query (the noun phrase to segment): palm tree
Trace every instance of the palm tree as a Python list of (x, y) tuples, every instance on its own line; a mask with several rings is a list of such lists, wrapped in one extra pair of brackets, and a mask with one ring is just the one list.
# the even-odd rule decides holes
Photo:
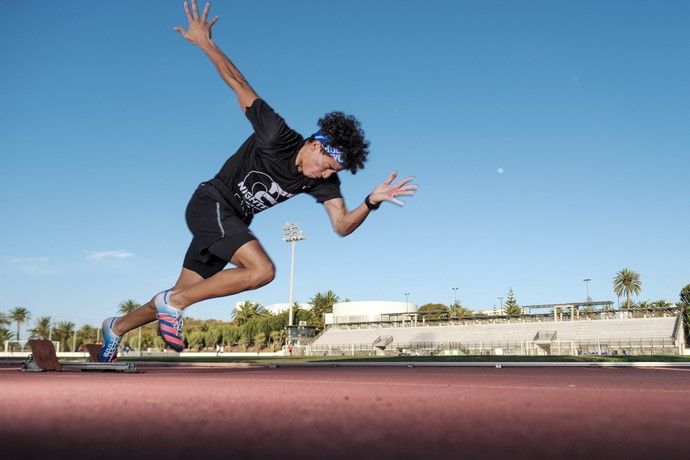
[(672, 304), (667, 301), (663, 299), (660, 299), (655, 302), (651, 303), (653, 308), (662, 309), (667, 309), (673, 306), (672, 305)]
[(73, 335), (74, 333), (75, 324), (71, 322), (65, 321), (60, 321), (56, 326), (54, 330), (54, 338), (60, 342), (60, 350), (66, 350), (68, 341)]
[(36, 321), (36, 326), (32, 329), (30, 329), (31, 337), (42, 339), (49, 339), (51, 334), (50, 335), (51, 327), (51, 317), (47, 316), (42, 316), (44, 317), (39, 317)]
[(462, 317), (471, 316), (473, 312), (468, 308), (464, 307), (460, 301), (456, 301), (451, 305), (450, 310), (450, 318), (458, 318)]
[(312, 306), (310, 313), (310, 325), (320, 328), (324, 328), (324, 313), (331, 313), (333, 309), (333, 305), (339, 301), (339, 296), (329, 289), (325, 294), (319, 293), (315, 294), (313, 298), (308, 301)]
[(236, 325), (240, 326), (244, 324), (248, 321), (253, 317), (262, 315), (265, 311), (260, 304), (248, 301), (245, 301), (244, 303), (236, 308), (233, 313), (233, 317), (232, 322)]
[(26, 308), (22, 307), (16, 307), (9, 312), (11, 321), (17, 322), (17, 330), (16, 339), (20, 341), (20, 326), (30, 318), (30, 312)]
[[(129, 299), (122, 302), (118, 305), (118, 312), (124, 315), (128, 314), (140, 307), (140, 305), (132, 299)], [(122, 343), (127, 345), (127, 337), (128, 333), (125, 333)], [(141, 327), (139, 327), (139, 337), (141, 337)], [(140, 342), (138, 347), (140, 350)], [(138, 341), (141, 342), (141, 339)]]
[(685, 335), (687, 340), (690, 340), (690, 284), (683, 287), (679, 295), (680, 301), (679, 305), (683, 310), (683, 314), (685, 326)]
[(627, 296), (624, 304), (625, 308), (630, 308), (631, 304), (630, 297), (632, 295), (639, 295), (641, 288), (640, 274), (626, 268), (625, 268), (616, 274), (613, 281), (613, 288), (614, 292), (619, 298), (623, 295)]
[(97, 329), (92, 326), (88, 325), (83, 325), (77, 332), (77, 346), (84, 344), (96, 343)]
[(3, 327), (11, 324), (11, 322), (7, 316), (4, 313), (0, 312), (0, 343), (4, 343), (4, 341), (11, 339), (12, 334), (7, 328)]

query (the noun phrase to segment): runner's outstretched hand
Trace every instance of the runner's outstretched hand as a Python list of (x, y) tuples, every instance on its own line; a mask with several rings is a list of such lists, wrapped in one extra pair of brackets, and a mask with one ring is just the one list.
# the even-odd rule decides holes
[(173, 29), (180, 33), (185, 39), (198, 46), (202, 47), (212, 41), (212, 33), (211, 28), (220, 17), (216, 16), (209, 21), (208, 16), (210, 9), (210, 3), (207, 2), (200, 17), (197, 7), (196, 0), (192, 0), (192, 10), (190, 11), (188, 2), (184, 1), (184, 7), (188, 22), (188, 31), (181, 26), (177, 26)]
[(409, 182), (413, 181), (415, 177), (409, 176), (393, 184), (393, 182), (397, 176), (397, 172), (393, 172), (384, 182), (376, 187), (370, 196), (371, 203), (375, 205), (383, 201), (389, 201), (399, 206), (404, 206), (405, 203), (397, 198), (399, 196), (413, 196), (418, 188), (418, 186), (414, 184), (409, 184)]

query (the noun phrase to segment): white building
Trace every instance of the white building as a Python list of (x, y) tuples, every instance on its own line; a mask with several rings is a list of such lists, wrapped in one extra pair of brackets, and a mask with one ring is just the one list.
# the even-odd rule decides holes
[(394, 301), (351, 301), (335, 303), (333, 307), (333, 313), (325, 313), (325, 324), (340, 324), (357, 323), (380, 322), (396, 321), (397, 322), (409, 320), (413, 321), (416, 319), (418, 308), (416, 304), (406, 302)]

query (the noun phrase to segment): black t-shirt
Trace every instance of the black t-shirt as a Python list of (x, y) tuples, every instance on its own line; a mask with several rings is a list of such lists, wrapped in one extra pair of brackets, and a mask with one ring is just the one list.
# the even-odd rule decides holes
[(279, 115), (262, 99), (256, 99), (245, 112), (255, 131), (225, 163), (214, 179), (224, 184), (232, 195), (231, 199), (236, 208), (238, 205), (247, 216), (251, 216), (301, 193), (309, 193), (320, 203), (335, 198), (342, 197), (340, 190), (340, 181), (337, 174), (333, 174), (327, 179), (311, 179), (299, 172), (295, 164), (297, 154), (304, 143), (304, 138), (288, 126), (283, 118)]

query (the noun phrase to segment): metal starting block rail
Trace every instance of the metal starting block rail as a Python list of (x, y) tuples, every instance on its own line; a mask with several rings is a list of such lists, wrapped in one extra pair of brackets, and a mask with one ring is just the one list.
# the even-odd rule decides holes
[(52, 342), (48, 340), (32, 340), (28, 341), (33, 353), (22, 363), (22, 371), (35, 372), (52, 371), (97, 371), (136, 372), (136, 367), (134, 362), (120, 362), (102, 363), (98, 361), (97, 354), (100, 346), (96, 344), (89, 344), (85, 346), (89, 354), (89, 359), (85, 362), (59, 362), (56, 353), (55, 348)]

